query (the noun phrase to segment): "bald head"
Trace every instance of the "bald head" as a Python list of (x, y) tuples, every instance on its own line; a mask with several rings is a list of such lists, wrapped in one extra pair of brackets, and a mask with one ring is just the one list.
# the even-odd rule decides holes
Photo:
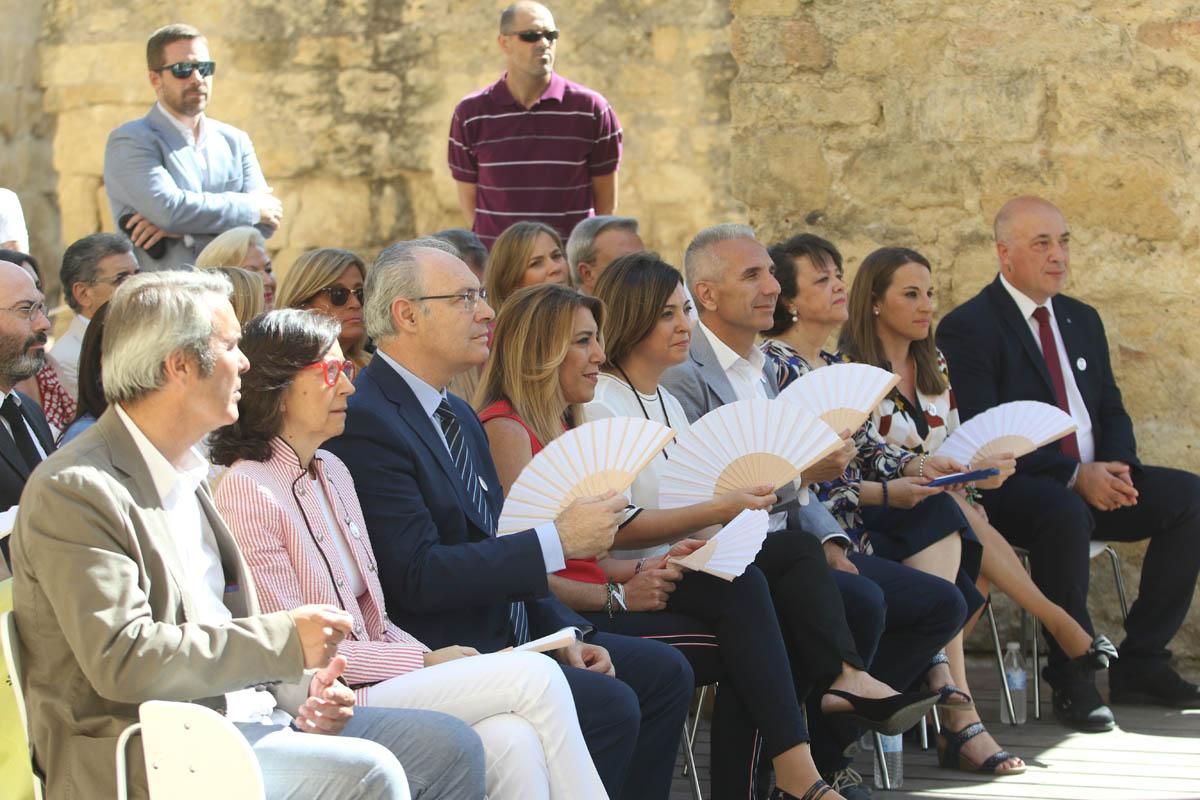
[(1070, 234), (1063, 214), (1051, 203), (1038, 197), (1018, 197), (1006, 203), (997, 215), (995, 222), (996, 249), (1002, 277), (1040, 306), (1065, 288), (1069, 276), (1070, 262)]
[(44, 298), (30, 275), (19, 265), (6, 261), (0, 261), (0, 306), (6, 313), (0, 314), (0, 390), (7, 393), (16, 383), (34, 376), (46, 362), (44, 350), (50, 325), (43, 304)]
[(20, 265), (7, 261), (0, 260), (0, 301), (7, 305), (12, 305), (12, 298), (24, 289), (31, 288), (36, 292), (37, 286), (29, 272)]
[(1043, 198), (1029, 195), (1017, 197), (1009, 200), (1001, 208), (995, 217), (993, 226), (995, 241), (1000, 242), (1011, 243), (1014, 225), (1016, 220), (1024, 218), (1031, 214), (1049, 213), (1058, 214), (1061, 218), (1061, 213), (1056, 206)]
[(536, 17), (547, 17), (553, 25), (553, 16), (547, 7), (531, 0), (521, 0), (508, 6), (500, 14), (499, 29), (501, 34), (511, 33), (515, 31), (524, 29), (520, 23)]

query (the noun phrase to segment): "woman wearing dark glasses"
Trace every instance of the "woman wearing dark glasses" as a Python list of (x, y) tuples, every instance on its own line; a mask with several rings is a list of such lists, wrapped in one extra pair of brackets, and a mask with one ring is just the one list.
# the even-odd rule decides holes
[(341, 325), (339, 344), (347, 359), (351, 360), (360, 368), (365, 367), (371, 357), (366, 348), (367, 340), (363, 318), (363, 287), (366, 275), (366, 266), (362, 259), (350, 251), (336, 248), (322, 248), (302, 254), (288, 271), (277, 291), (277, 307), (282, 308), (297, 308), (318, 310), (336, 319)]

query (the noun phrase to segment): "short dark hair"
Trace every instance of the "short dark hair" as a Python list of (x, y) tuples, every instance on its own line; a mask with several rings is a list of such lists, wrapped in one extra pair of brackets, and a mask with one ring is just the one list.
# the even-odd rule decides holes
[(278, 309), (256, 316), (243, 329), (239, 345), (251, 365), (241, 378), (242, 391), (237, 421), (216, 431), (211, 438), (211, 458), (217, 464), (229, 466), (240, 460), (265, 461), (270, 458), (272, 439), (279, 435), (283, 426), (282, 397), (301, 369), (320, 360), (338, 341), (340, 323), (332, 317), (317, 311), (294, 309)]
[(101, 358), (102, 350), (102, 339), (107, 315), (110, 304), (106, 302), (94, 314), (82, 339), (78, 367), (78, 398), (76, 414), (72, 423), (86, 416), (99, 419), (109, 405), (103, 391)]
[(35, 274), (39, 290), (41, 289), (42, 275), (39, 263), (32, 255), (14, 250), (0, 249), (0, 261), (5, 261), (19, 265), (28, 263)]
[(788, 330), (793, 324), (792, 315), (787, 308), (787, 302), (797, 294), (795, 259), (806, 258), (816, 267), (820, 268), (826, 256), (831, 259), (839, 271), (843, 269), (843, 256), (831, 242), (813, 234), (806, 233), (796, 235), (783, 242), (777, 243), (768, 248), (768, 252), (775, 266), (775, 277), (781, 287), (774, 313), (773, 326), (762, 335), (770, 337), (777, 336)]
[(476, 271), (482, 273), (488, 257), (488, 251), (479, 238), (473, 231), (459, 228), (452, 228), (433, 233), (431, 237), (451, 244), (458, 252), (459, 257)]
[(159, 28), (148, 38), (146, 49), (147, 68), (152, 71), (158, 70), (165, 66), (164, 61), (164, 51), (167, 46), (176, 41), (206, 38), (196, 27), (182, 23), (175, 23)]
[(73, 295), (73, 285), (80, 282), (87, 283), (94, 280), (99, 262), (108, 256), (132, 253), (133, 246), (129, 238), (122, 234), (101, 232), (86, 236), (71, 244), (64, 253), (60, 274), (60, 282), (65, 301), (75, 312), (82, 310)]
[(594, 289), (594, 296), (601, 300), (606, 307), (603, 334), (606, 362), (610, 367), (616, 368), (652, 330), (657, 323), (670, 296), (682, 284), (683, 275), (653, 252), (638, 252), (615, 259), (601, 274)]

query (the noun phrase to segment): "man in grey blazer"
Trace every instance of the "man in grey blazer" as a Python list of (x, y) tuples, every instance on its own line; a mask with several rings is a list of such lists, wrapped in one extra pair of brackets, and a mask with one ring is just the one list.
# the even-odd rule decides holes
[(104, 181), (114, 220), (133, 239), (140, 265), (147, 270), (171, 269), (194, 263), (197, 255), (215, 236), (238, 226), (255, 226), (269, 238), (282, 220), (282, 205), (267, 185), (249, 136), (242, 130), (206, 117), (204, 112), (212, 93), (215, 62), (210, 59), (207, 43), (200, 31), (188, 25), (172, 24), (153, 32), (147, 44), (147, 67), (158, 100), (145, 117), (121, 125), (110, 134), (105, 151)]
[[(688, 360), (664, 373), (661, 382), (676, 396), (691, 421), (724, 404), (754, 398), (774, 399), (779, 391), (774, 369), (756, 344), (757, 334), (772, 327), (775, 308), (781, 292), (772, 258), (747, 225), (723, 224), (704, 229), (690, 242), (684, 257), (685, 278), (701, 318), (694, 327)], [(930, 658), (953, 637), (966, 619), (966, 603), (953, 584), (899, 564), (849, 550), (850, 540), (821, 502), (801, 503), (794, 485), (777, 490), (780, 502), (772, 516), (772, 530), (786, 539), (797, 529), (815, 537), (837, 585), (857, 650), (875, 677), (895, 687), (907, 687), (927, 668)], [(851, 731), (832, 732), (817, 702), (808, 706), (813, 758), (824, 777), (846, 796), (857, 779), (841, 751), (853, 738)], [(808, 484), (840, 477), (856, 451), (847, 434), (847, 447), (816, 464), (803, 477)], [(769, 575), (770, 565), (762, 561), (780, 556), (769, 548), (779, 546), (771, 535), (755, 563)], [(779, 591), (773, 584), (776, 606), (780, 607)]]
[[(193, 701), (223, 710), (253, 744), (269, 797), (401, 798), (408, 797), (473, 799), (484, 796), (483, 753), (477, 736), (459, 720), (434, 712), (354, 708), (354, 693), (338, 679), (347, 664), (336, 644), (351, 632), (352, 618), (340, 608), (310, 605), (269, 614), (260, 613), (250, 572), (215, 508), (205, 478), (209, 466), (194, 448), (210, 431), (236, 420), (241, 373), (249, 366), (238, 348), (240, 328), (228, 299), (229, 282), (213, 273), (170, 272), (132, 277), (114, 295), (102, 353), (108, 410), (91, 429), (39, 465), (27, 482), (13, 535), (14, 599), (36, 767), (45, 778), (49, 797), (110, 797), (115, 795), (115, 743), (122, 730), (137, 719), (139, 704), (148, 700)], [(129, 751), (131, 795), (146, 795), (146, 766), (136, 745)]]

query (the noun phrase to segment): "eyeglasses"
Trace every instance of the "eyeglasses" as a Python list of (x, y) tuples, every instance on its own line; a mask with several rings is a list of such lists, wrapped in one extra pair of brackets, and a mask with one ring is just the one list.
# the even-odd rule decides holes
[(215, 72), (215, 61), (200, 61), (198, 62), (180, 62), (164, 66), (156, 69), (159, 72), (169, 70), (175, 78), (182, 80), (190, 78), (194, 71), (199, 71), (201, 77), (211, 77)]
[(556, 30), (547, 30), (543, 31), (537, 30), (528, 30), (509, 34), (517, 37), (524, 42), (529, 43), (534, 43), (544, 38), (548, 43), (552, 44), (560, 37), (560, 32)]
[(25, 305), (8, 308), (0, 308), (0, 311), (2, 311), (14, 314), (29, 321), (33, 320), (39, 316), (48, 316), (47, 311), (47, 306), (41, 302)]
[(109, 278), (99, 278), (93, 279), (90, 283), (94, 285), (99, 283), (110, 284), (115, 287), (121, 285), (124, 281), (140, 272), (140, 270), (135, 270), (131, 271), (122, 271)]
[(340, 361), (330, 360), (316, 362), (305, 367), (302, 369), (314, 369), (319, 368), (323, 370), (324, 383), (329, 387), (335, 387), (341, 374), (345, 374), (348, 380), (353, 381), (357, 371), (357, 365), (351, 360)]
[(331, 286), (320, 289), (317, 294), (324, 294), (328, 295), (330, 301), (333, 306), (338, 307), (344, 306), (348, 301), (351, 294), (356, 298), (361, 307), (363, 303), (364, 295), (364, 289), (361, 287), (353, 289), (349, 289), (341, 286)]
[(419, 301), (442, 299), (452, 300), (457, 299), (462, 301), (464, 306), (464, 310), (469, 313), (475, 310), (479, 301), (487, 302), (487, 293), (485, 289), (481, 288), (467, 289), (460, 293), (441, 295), (424, 296), (413, 298), (414, 300)]

